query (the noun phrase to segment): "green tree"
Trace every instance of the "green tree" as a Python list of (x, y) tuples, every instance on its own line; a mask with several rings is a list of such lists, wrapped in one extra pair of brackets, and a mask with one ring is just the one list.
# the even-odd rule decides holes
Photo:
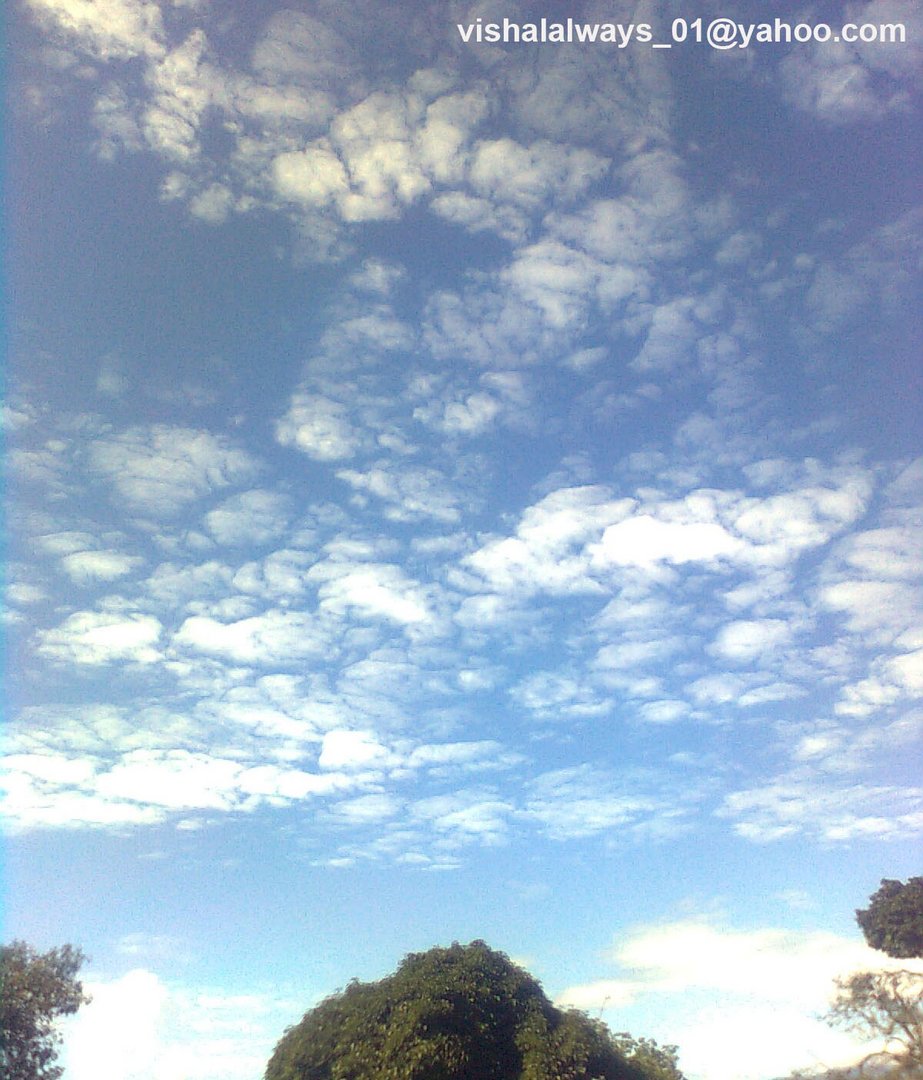
[(912, 877), (905, 883), (898, 880), (883, 879), (879, 889), (870, 897), (869, 908), (856, 910), (856, 919), (869, 945), (896, 958), (923, 957), (923, 877)]
[(81, 951), (68, 944), (40, 954), (24, 942), (16, 941), (0, 947), (0, 1075), (5, 1080), (58, 1080), (64, 1070), (55, 1063), (60, 1037), (54, 1027), (58, 1018), (73, 1013), (88, 1000), (76, 976), (85, 959)]
[[(394, 974), (374, 983), (353, 983), (312, 1010), (284, 1034), (267, 1066), (265, 1080), (682, 1080), (672, 1047), (661, 1050), (651, 1041), (614, 1038), (605, 1026), (574, 1010), (559, 1010), (548, 1000), (537, 981), (502, 955), (478, 941), (409, 955)], [(655, 1071), (655, 1064), (675, 1071)]]
[(654, 1040), (645, 1038), (636, 1038), (627, 1033), (621, 1032), (613, 1036), (616, 1046), (629, 1062), (641, 1068), (648, 1080), (684, 1080), (678, 1064), (678, 1047), (674, 1045), (659, 1046)]

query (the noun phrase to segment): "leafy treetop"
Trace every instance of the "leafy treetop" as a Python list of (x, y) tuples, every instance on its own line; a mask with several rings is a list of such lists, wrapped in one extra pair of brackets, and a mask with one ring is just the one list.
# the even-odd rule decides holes
[(468, 946), (454, 945), (408, 956), (394, 974), (372, 984), (355, 982), (308, 1013), (281, 1038), (267, 1067), (265, 1080), (684, 1080), (676, 1065), (675, 1047), (658, 1048), (652, 1041), (612, 1035), (604, 1025), (578, 1012), (554, 1008), (537, 981), (503, 955), (477, 940)]
[(883, 879), (879, 889), (871, 896), (868, 909), (856, 910), (856, 918), (868, 944), (872, 947), (898, 958), (923, 957), (923, 877), (912, 877), (905, 883), (897, 880)]
[(85, 958), (80, 950), (68, 944), (41, 954), (22, 941), (0, 946), (0, 1075), (5, 1080), (58, 1080), (64, 1070), (55, 1063), (59, 1038), (54, 1026), (58, 1017), (73, 1013), (88, 1000), (76, 976)]

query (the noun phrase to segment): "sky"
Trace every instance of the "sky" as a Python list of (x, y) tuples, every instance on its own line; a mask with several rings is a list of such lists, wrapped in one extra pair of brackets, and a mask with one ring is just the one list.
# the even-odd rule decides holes
[(796, 1067), (852, 1061), (863, 1048), (821, 1020), (838, 976), (882, 965), (853, 920), (880, 880), (920, 873), (923, 507), (920, 146), (923, 10), (910, 0), (768, 5), (747, 0), (563, 4), (301, 0), (290, 7), (236, 0), (17, 0), (6, 13), (6, 658), (4, 939), (81, 946), (92, 1000), (65, 1028), (68, 1080), (257, 1080), (284, 1027), (353, 978), (380, 979), (409, 952), (481, 938), (528, 968), (553, 998), (634, 1034), (676, 1044), (690, 1080), (770, 1080)]

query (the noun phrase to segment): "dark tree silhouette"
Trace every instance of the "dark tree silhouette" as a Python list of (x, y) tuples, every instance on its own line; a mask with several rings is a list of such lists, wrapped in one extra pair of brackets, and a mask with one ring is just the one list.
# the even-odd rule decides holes
[(869, 908), (856, 910), (856, 919), (869, 945), (896, 958), (923, 957), (923, 877), (912, 877), (905, 883), (898, 880), (883, 879), (879, 889), (870, 897)]

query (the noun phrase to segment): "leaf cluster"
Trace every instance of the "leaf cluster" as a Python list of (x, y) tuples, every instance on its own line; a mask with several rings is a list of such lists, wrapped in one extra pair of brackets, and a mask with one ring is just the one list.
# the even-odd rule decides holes
[(538, 982), (500, 953), (479, 941), (408, 955), (396, 973), (375, 983), (351, 983), (345, 990), (323, 1002), (283, 1035), (266, 1069), (266, 1080), (683, 1080), (679, 1071), (655, 1071), (652, 1066), (661, 1052), (663, 1068), (675, 1067), (675, 1047), (662, 1051), (651, 1041), (612, 1036), (603, 1024), (573, 1010), (559, 1010), (547, 999)]
[(869, 908), (856, 910), (856, 919), (869, 945), (896, 958), (923, 957), (923, 877), (912, 877), (905, 883), (898, 880), (883, 879), (879, 889), (870, 897)]
[(86, 957), (79, 949), (66, 945), (40, 953), (22, 941), (0, 946), (0, 1075), (6, 1080), (58, 1080), (64, 1070), (54, 1064), (60, 1039), (54, 1025), (59, 1017), (73, 1013), (88, 1000), (76, 976)]
[(645, 1038), (637, 1038), (624, 1031), (613, 1036), (616, 1047), (628, 1061), (641, 1068), (647, 1080), (685, 1080), (678, 1064), (678, 1046), (670, 1044), (661, 1046), (654, 1040)]

